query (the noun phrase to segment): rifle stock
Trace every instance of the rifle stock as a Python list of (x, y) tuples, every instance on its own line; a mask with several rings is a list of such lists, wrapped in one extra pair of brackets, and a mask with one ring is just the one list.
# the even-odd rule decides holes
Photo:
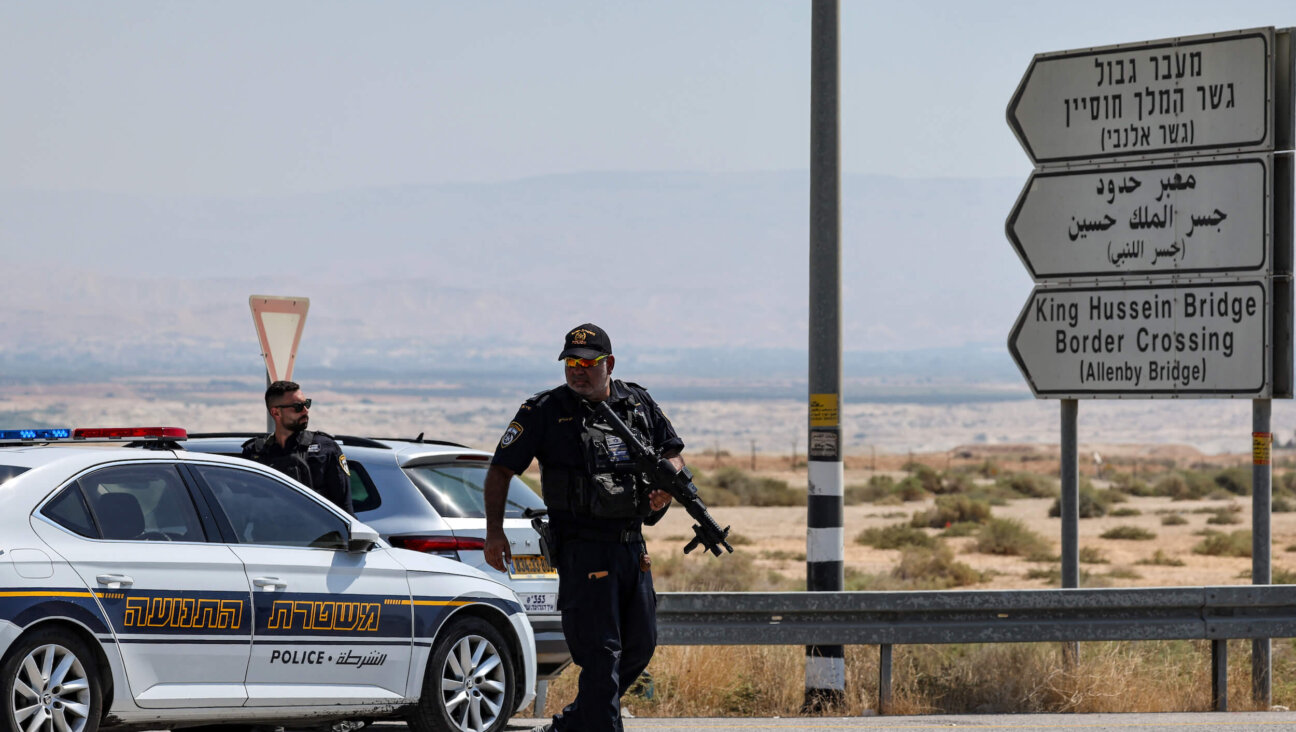
[(694, 536), (684, 549), (686, 555), (699, 545), (717, 556), (721, 555), (721, 547), (732, 554), (733, 550), (726, 540), (730, 527), (721, 529), (715, 521), (698, 495), (687, 466), (678, 472), (670, 462), (640, 440), (610, 407), (606, 402), (599, 402), (593, 405), (594, 412), (606, 421), (623, 440), (647, 474), (652, 485), (667, 492), (684, 507), (687, 512), (697, 523), (693, 526)]

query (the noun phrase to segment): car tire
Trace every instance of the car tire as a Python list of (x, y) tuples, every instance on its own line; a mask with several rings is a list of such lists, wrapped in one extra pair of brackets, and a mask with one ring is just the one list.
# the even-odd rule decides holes
[(500, 732), (514, 711), (517, 672), (511, 647), (501, 632), (482, 618), (466, 617), (450, 621), (433, 646), (418, 703), (407, 721), (414, 732)]
[(4, 729), (10, 732), (25, 732), (32, 729), (41, 732), (96, 732), (101, 717), (103, 689), (97, 657), (78, 637), (54, 628), (37, 630), (19, 638), (10, 648), (0, 667), (0, 676), (7, 701), (3, 713)]

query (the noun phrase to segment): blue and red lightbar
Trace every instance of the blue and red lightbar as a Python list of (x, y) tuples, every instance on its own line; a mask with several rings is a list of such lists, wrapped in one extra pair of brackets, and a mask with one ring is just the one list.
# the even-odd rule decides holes
[(175, 427), (116, 427), (112, 428), (35, 428), (0, 430), (0, 442), (9, 443), (35, 443), (87, 441), (170, 441), (187, 439), (187, 429)]

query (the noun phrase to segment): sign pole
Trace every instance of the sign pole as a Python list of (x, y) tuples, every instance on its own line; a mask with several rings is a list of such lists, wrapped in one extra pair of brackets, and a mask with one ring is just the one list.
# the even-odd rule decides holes
[[(1061, 548), (1062, 588), (1079, 588), (1078, 529), (1079, 522), (1078, 471), (1078, 440), (1077, 436), (1078, 404), (1077, 399), (1060, 399), (1060, 488)], [(1070, 663), (1079, 662), (1079, 647), (1077, 642), (1070, 642), (1063, 645), (1064, 656)]]
[[(1252, 550), (1252, 585), (1267, 585), (1271, 583), (1271, 447), (1272, 443), (1271, 422), (1271, 399), (1256, 399), (1252, 401), (1253, 495), (1252, 524), (1253, 537)], [(1254, 700), (1266, 710), (1271, 704), (1271, 643), (1269, 638), (1253, 639), (1252, 660), (1252, 683)]]
[[(840, 242), (839, 51), (837, 0), (814, 0), (812, 10), (810, 242), (809, 251), (809, 408), (807, 538), (807, 591), (840, 592), (844, 585), (843, 486), (840, 416), (841, 371)], [(845, 698), (845, 670), (843, 645), (823, 646), (806, 646), (804, 707), (811, 711), (842, 703)]]

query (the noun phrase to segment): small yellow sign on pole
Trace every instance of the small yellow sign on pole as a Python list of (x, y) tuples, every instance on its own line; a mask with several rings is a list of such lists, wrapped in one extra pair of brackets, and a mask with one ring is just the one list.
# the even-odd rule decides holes
[(834, 427), (840, 425), (839, 412), (839, 395), (835, 393), (828, 393), (824, 394), (810, 394), (810, 427)]

